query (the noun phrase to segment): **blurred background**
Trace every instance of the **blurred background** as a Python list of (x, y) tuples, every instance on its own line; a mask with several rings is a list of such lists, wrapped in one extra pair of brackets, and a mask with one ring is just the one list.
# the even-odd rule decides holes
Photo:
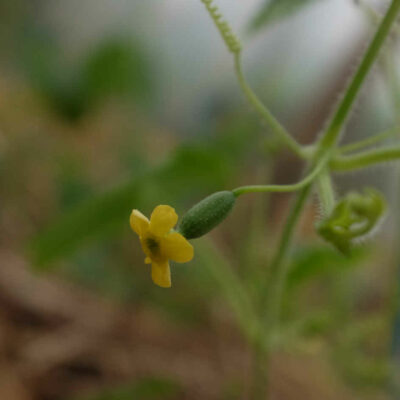
[[(276, 142), (272, 134), (247, 105), (235, 81), (231, 57), (199, 0), (13, 0), (0, 2), (0, 400), (245, 399), (251, 376), (249, 348), (237, 323), (227, 289), (220, 285), (220, 268), (234, 270), (251, 293), (256, 293), (285, 222), (290, 195), (249, 195), (242, 198), (229, 218), (206, 238), (194, 242), (195, 258), (190, 264), (172, 265), (173, 288), (165, 291), (153, 285), (137, 237), (130, 231), (128, 220), (132, 207), (148, 215), (157, 204), (171, 204), (181, 216), (190, 206), (212, 192), (247, 184), (296, 182), (302, 165)], [(359, 247), (351, 258), (343, 258), (314, 234), (314, 223), (320, 212), (316, 199), (307, 206), (296, 242), (284, 304), (285, 346), (271, 360), (271, 390), (274, 399), (397, 399), (400, 356), (399, 273), (399, 168), (395, 164), (335, 178), (337, 195), (371, 184), (386, 193), (390, 205), (389, 218), (374, 239)], [(383, 0), (358, 2), (350, 0), (218, 0), (219, 7), (246, 45), (243, 53), (245, 74), (261, 98), (302, 144), (311, 143), (324, 126), (376, 27), (369, 6), (380, 15), (388, 3)], [(364, 90), (347, 129), (346, 143), (372, 135), (399, 124), (400, 74), (397, 30), (391, 37)]]

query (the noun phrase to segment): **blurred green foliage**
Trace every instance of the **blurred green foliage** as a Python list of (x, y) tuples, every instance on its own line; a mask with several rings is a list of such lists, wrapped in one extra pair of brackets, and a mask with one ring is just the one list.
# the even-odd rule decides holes
[(264, 0), (264, 3), (256, 14), (251, 22), (250, 27), (251, 31), (255, 31), (265, 27), (272, 23), (277, 22), (282, 19), (301, 11), (304, 7), (321, 0)]
[[(48, 228), (34, 237), (31, 248), (35, 264), (44, 267), (57, 258), (67, 255), (78, 247), (84, 245), (88, 239), (101, 235), (109, 234), (122, 226), (127, 225), (132, 208), (139, 208), (148, 214), (157, 203), (172, 204), (198, 200), (198, 196), (202, 196), (222, 188), (228, 188), (238, 170), (240, 160), (246, 159), (250, 153), (252, 136), (255, 140), (256, 129), (248, 131), (249, 121), (241, 118), (233, 118), (214, 140), (202, 141), (181, 146), (175, 150), (164, 164), (144, 170), (127, 182), (88, 198), (70, 209), (66, 209)], [(179, 214), (183, 213), (178, 208)]]
[(59, 115), (70, 121), (76, 121), (106, 99), (112, 96), (124, 96), (133, 99), (140, 104), (150, 101), (153, 91), (152, 69), (144, 51), (140, 45), (123, 37), (107, 37), (89, 52), (75, 65), (69, 61), (63, 51), (62, 46), (53, 39), (51, 33), (28, 26), (24, 32), (24, 39), (20, 57), (22, 64), (22, 68), (33, 86)]
[(367, 258), (368, 254), (367, 249), (362, 247), (355, 248), (347, 257), (334, 250), (324, 246), (310, 245), (312, 246), (304, 246), (299, 248), (295, 251), (292, 264), (288, 278), (288, 285), (291, 289), (295, 286), (305, 283), (310, 279), (318, 276), (339, 273), (358, 266)]
[(385, 336), (390, 328), (388, 316), (383, 313), (372, 313), (354, 321), (346, 321), (342, 328), (338, 333), (336, 339), (335, 350), (331, 355), (333, 361), (339, 368), (345, 378), (353, 385), (357, 386), (363, 390), (373, 387), (381, 387), (386, 384), (393, 368), (390, 360), (387, 356), (389, 350), (386, 346)]
[(34, 239), (32, 246), (35, 264), (44, 265), (58, 257), (68, 255), (76, 246), (83, 245), (86, 238), (90, 236), (97, 235), (121, 225), (124, 218), (128, 215), (127, 211), (135, 204), (139, 202), (141, 181), (139, 179), (124, 185), (116, 188), (98, 196), (91, 198), (70, 211), (66, 213), (57, 220), (44, 232)]

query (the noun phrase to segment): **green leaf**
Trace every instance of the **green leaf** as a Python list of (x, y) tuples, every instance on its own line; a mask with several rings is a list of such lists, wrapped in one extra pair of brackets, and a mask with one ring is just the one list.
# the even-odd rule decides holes
[(81, 82), (80, 81), (76, 69), (68, 65), (60, 46), (55, 39), (51, 32), (34, 27), (29, 27), (22, 33), (24, 34), (20, 51), (19, 58), (21, 61), (21, 69), (26, 75), (33, 89), (40, 93), (47, 102), (49, 106), (61, 116), (67, 120), (74, 121), (81, 117), (87, 110), (87, 106)]
[(162, 169), (158, 175), (158, 184), (174, 194), (188, 192), (197, 194), (203, 192), (205, 187), (208, 190), (222, 188), (232, 174), (233, 162), (227, 155), (223, 155), (216, 147), (208, 145), (198, 144), (190, 144), (179, 147), (172, 155), (169, 164)]
[(96, 395), (75, 397), (73, 400), (130, 400), (134, 399), (151, 400), (162, 400), (175, 399), (181, 392), (179, 385), (172, 381), (166, 379), (156, 378), (142, 378), (134, 383), (126, 386), (113, 389), (107, 389)]
[(253, 19), (250, 25), (250, 30), (254, 31), (266, 26), (271, 23), (279, 21), (279, 20), (294, 14), (302, 10), (306, 6), (310, 5), (319, 0), (266, 0), (258, 12)]
[(90, 198), (71, 210), (66, 212), (45, 230), (36, 236), (31, 243), (30, 248), (35, 264), (43, 268), (50, 262), (68, 253), (92, 236), (114, 228), (123, 224), (123, 220), (128, 220), (129, 214), (133, 204), (139, 202), (140, 190), (140, 181), (138, 180), (126, 184), (111, 190), (103, 194)]
[(63, 51), (63, 47), (55, 40), (51, 32), (32, 29), (25, 33), (20, 55), (22, 68), (30, 81), (32, 87), (42, 95), (50, 107), (62, 117), (72, 122), (77, 121), (86, 113), (110, 96), (122, 96), (134, 98), (136, 102), (145, 102), (151, 99), (153, 88), (152, 69), (144, 50), (141, 46), (122, 37), (107, 39), (101, 42), (76, 65), (70, 65)]
[(93, 104), (105, 97), (116, 94), (120, 95), (131, 94), (138, 100), (148, 97), (152, 92), (151, 68), (143, 51), (140, 47), (122, 38), (108, 39), (99, 45), (87, 59), (80, 72), (80, 80), (84, 88), (88, 103)]

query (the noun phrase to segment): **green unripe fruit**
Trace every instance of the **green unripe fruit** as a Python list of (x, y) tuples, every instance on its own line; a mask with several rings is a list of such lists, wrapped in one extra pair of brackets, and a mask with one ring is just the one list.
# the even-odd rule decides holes
[(232, 209), (235, 203), (236, 196), (230, 191), (219, 191), (207, 197), (192, 207), (182, 218), (178, 230), (185, 238), (190, 239), (199, 238), (210, 231), (224, 220)]

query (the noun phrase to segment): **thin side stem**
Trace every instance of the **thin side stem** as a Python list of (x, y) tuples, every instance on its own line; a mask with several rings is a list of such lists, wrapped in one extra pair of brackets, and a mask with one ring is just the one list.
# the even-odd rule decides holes
[(346, 171), (364, 168), (376, 164), (400, 159), (400, 145), (395, 145), (397, 146), (386, 147), (370, 150), (358, 153), (353, 155), (343, 156), (338, 156), (332, 159), (330, 163), (330, 167), (334, 170), (341, 171)]
[(326, 155), (315, 167), (310, 174), (296, 184), (282, 185), (253, 185), (245, 186), (237, 188), (232, 191), (236, 197), (245, 194), (249, 193), (264, 192), (290, 192), (299, 190), (303, 188), (312, 182), (324, 168), (327, 162), (328, 158)]
[[(281, 237), (279, 246), (272, 263), (270, 281), (271, 285), (266, 285), (265, 290), (261, 293), (260, 304), (260, 314), (263, 331), (267, 334), (258, 336), (259, 341), (254, 344), (253, 349), (254, 364), (253, 365), (253, 380), (251, 400), (259, 400), (268, 398), (268, 368), (271, 353), (270, 334), (276, 327), (279, 317), (281, 306), (282, 297), (288, 271), (286, 260), (289, 250), (300, 215), (309, 195), (311, 183), (298, 193), (292, 207)], [(267, 286), (271, 286), (270, 291)]]
[(268, 124), (280, 140), (292, 150), (297, 155), (302, 158), (306, 158), (306, 155), (301, 146), (287, 131), (280, 123), (260, 100), (248, 84), (245, 78), (242, 70), (240, 54), (235, 54), (234, 60), (235, 62), (235, 70), (237, 78), (241, 88), (250, 104), (251, 104), (264, 121)]
[(269, 306), (262, 304), (269, 313), (265, 322), (275, 329), (280, 318), (281, 307), (284, 289), (288, 272), (288, 267), (287, 258), (293, 239), (296, 227), (299, 221), (303, 209), (310, 193), (312, 185), (310, 184), (302, 189), (297, 195), (291, 209), (282, 234), (279, 245), (271, 265), (271, 274), (270, 278), (272, 283), (271, 292), (270, 294), (264, 294), (264, 302), (269, 299), (270, 303)]
[(372, 136), (362, 140), (348, 144), (349, 145), (342, 146), (338, 149), (341, 154), (349, 153), (352, 152), (363, 149), (366, 147), (372, 146), (391, 137), (396, 135), (396, 134), (400, 133), (400, 127), (395, 127)]
[(400, 10), (400, 0), (393, 0), (365, 54), (338, 107), (325, 133), (321, 138), (319, 147), (321, 151), (326, 151), (335, 147), (337, 143), (344, 124), (355, 101), (364, 81), (371, 69), (379, 53), (382, 46), (390, 31), (392, 26), (396, 19)]
[(238, 323), (246, 336), (248, 341), (252, 346), (256, 346), (260, 343), (259, 336), (260, 330), (258, 316), (251, 299), (242, 282), (218, 249), (210, 240), (203, 239), (196, 244), (199, 249), (199, 255), (202, 261), (206, 271), (220, 287), (220, 291), (230, 305), (236, 316)]

